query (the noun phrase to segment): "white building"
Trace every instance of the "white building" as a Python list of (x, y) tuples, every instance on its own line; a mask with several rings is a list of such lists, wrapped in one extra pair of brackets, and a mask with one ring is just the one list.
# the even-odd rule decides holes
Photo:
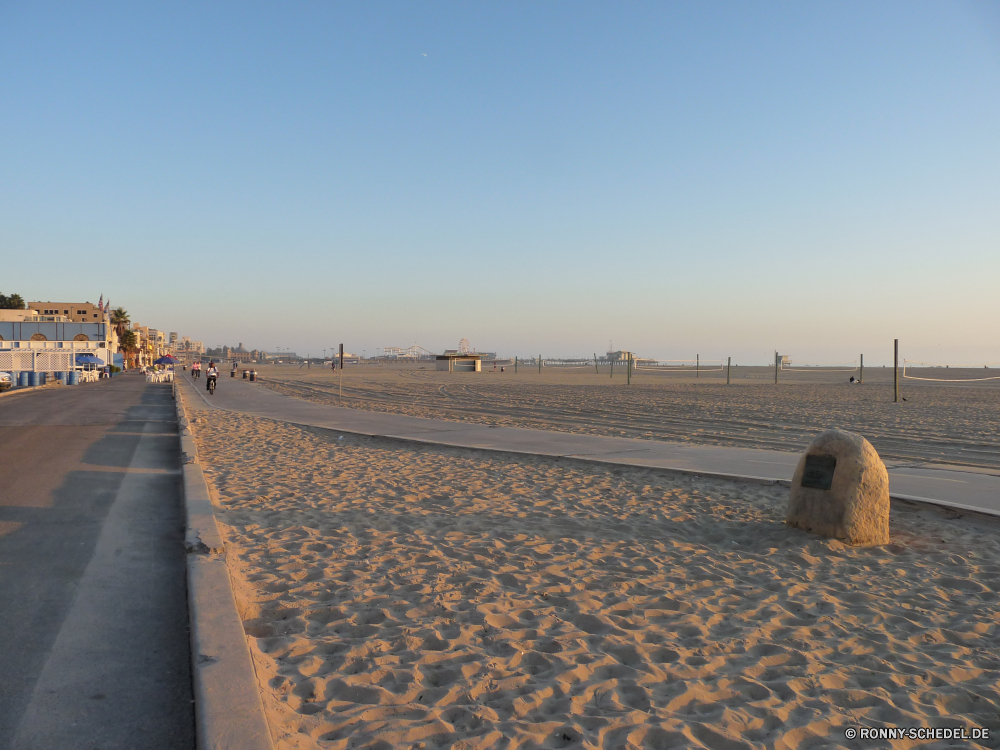
[[(6, 314), (0, 316), (0, 371), (19, 372), (68, 372), (76, 368), (76, 354), (92, 354), (107, 364), (113, 364), (117, 339), (113, 327), (106, 323), (73, 322), (63, 315), (36, 315), (34, 310), (0, 311)], [(21, 313), (20, 317), (10, 313)]]

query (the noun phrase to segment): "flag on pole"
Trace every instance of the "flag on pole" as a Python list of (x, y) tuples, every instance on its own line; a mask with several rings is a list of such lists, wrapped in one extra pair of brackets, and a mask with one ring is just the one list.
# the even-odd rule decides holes
[(102, 293), (99, 300), (98, 307), (99, 309), (103, 310), (103, 293)]

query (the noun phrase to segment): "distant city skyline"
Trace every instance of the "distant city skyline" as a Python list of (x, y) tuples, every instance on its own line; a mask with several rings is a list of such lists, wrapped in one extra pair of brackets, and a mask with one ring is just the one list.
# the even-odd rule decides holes
[(0, 130), (6, 144), (0, 166), (0, 290), (30, 299), (110, 299), (146, 326), (182, 333), (213, 347), (228, 342), (271, 351), (280, 346), (317, 356), (339, 343), (358, 353), (388, 346), (454, 348), (464, 336), (478, 349), (513, 355), (580, 356), (614, 346), (659, 358), (732, 357), (741, 364), (767, 364), (775, 348), (801, 362), (891, 362), (894, 337), (907, 358), (958, 363), (1000, 362), (1000, 180), (1000, 6), (994, 3), (680, 4), (484, 4), (395, 2), (338, 5), (101, 3), (59, 8), (9, 3), (0, 9)]

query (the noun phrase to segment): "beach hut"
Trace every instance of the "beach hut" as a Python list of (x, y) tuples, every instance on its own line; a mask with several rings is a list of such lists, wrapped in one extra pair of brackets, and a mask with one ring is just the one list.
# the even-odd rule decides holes
[(482, 356), (478, 354), (462, 353), (449, 353), (451, 352), (436, 356), (436, 371), (461, 372), (481, 372), (481, 362)]

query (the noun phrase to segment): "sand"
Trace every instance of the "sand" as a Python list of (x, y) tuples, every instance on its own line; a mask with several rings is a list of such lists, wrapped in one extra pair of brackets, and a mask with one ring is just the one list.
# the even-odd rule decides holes
[[(987, 726), (1000, 733), (1000, 525), (989, 519), (893, 502), (891, 521), (892, 545), (859, 550), (785, 526), (786, 489), (637, 470), (363, 438), (205, 409), (187, 404), (226, 540), (227, 556), (277, 748), (673, 748), (776, 748), (859, 747), (844, 736), (846, 726)], [(950, 743), (864, 742), (865, 747), (947, 747)]]
[[(905, 402), (893, 403), (891, 368), (866, 368), (864, 386), (849, 385), (846, 374), (782, 372), (780, 385), (773, 386), (773, 372), (765, 368), (736, 368), (731, 386), (726, 387), (724, 372), (706, 372), (697, 380), (688, 375), (640, 372), (627, 387), (623, 373), (595, 375), (591, 368), (574, 369), (546, 368), (541, 375), (527, 367), (518, 372), (441, 373), (414, 365), (364, 365), (348, 367), (343, 374), (344, 406), (420, 416), (530, 428), (799, 452), (818, 433), (832, 426), (865, 435), (885, 460), (958, 464), (1000, 471), (1000, 380), (961, 384), (945, 384), (906, 380), (902, 383)], [(263, 385), (291, 396), (334, 405), (339, 401), (339, 380), (328, 369), (270, 365), (258, 367)], [(981, 372), (952, 372), (948, 376), (979, 377)], [(932, 371), (922, 374), (932, 376), (946, 374)]]

